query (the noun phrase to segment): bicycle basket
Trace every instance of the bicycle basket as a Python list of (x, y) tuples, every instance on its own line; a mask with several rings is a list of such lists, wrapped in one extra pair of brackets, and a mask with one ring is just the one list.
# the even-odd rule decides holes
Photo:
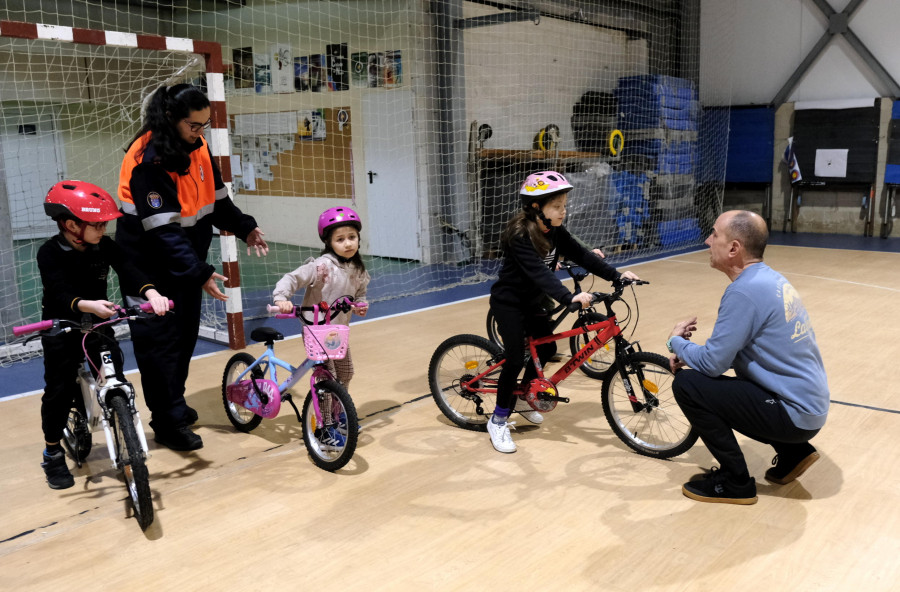
[(303, 327), (303, 333), (304, 345), (309, 359), (316, 361), (343, 359), (346, 355), (349, 339), (349, 325), (329, 325), (311, 325)]

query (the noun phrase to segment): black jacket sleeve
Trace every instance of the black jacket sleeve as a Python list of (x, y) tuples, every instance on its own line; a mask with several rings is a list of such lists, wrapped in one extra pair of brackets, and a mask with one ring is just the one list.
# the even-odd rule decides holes
[(572, 294), (562, 283), (539, 255), (529, 237), (519, 234), (510, 241), (508, 252), (508, 256), (512, 257), (519, 267), (524, 275), (530, 278), (539, 289), (560, 303), (568, 305), (572, 300)]
[(245, 242), (247, 237), (258, 225), (253, 217), (242, 212), (227, 194), (227, 190), (217, 164), (210, 151), (210, 158), (213, 165), (213, 172), (217, 198), (215, 204), (213, 214), (213, 223), (217, 228), (231, 232)]
[(621, 274), (612, 266), (607, 263), (597, 255), (591, 251), (587, 249), (580, 243), (563, 227), (556, 228), (556, 236), (558, 251), (566, 258), (573, 261), (583, 267), (588, 271), (608, 281), (612, 281), (619, 278)]
[(99, 243), (101, 254), (110, 265), (119, 277), (121, 294), (138, 294), (142, 297), (148, 289), (155, 288), (146, 274), (142, 271), (126, 256), (124, 252), (115, 241), (108, 237), (104, 236)]

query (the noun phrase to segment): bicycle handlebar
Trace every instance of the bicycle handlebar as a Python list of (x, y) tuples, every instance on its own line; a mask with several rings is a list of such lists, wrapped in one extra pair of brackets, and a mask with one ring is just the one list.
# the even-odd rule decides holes
[(341, 297), (336, 300), (329, 306), (326, 302), (322, 302), (306, 307), (294, 305), (290, 313), (281, 313), (278, 306), (267, 304), (267, 311), (270, 313), (277, 313), (273, 316), (277, 319), (298, 318), (305, 321), (301, 315), (304, 312), (319, 312), (332, 311), (327, 320), (333, 319), (339, 312), (348, 312), (353, 308), (361, 308), (369, 306), (367, 302), (356, 302), (351, 300), (350, 297)]
[[(646, 285), (651, 282), (644, 280), (633, 280), (620, 278), (612, 282), (614, 289), (613, 293), (591, 292), (592, 298), (592, 303), (603, 301), (619, 299), (625, 287), (629, 285)], [(567, 310), (570, 312), (576, 312), (581, 306), (578, 302), (573, 302), (568, 305)]]
[[(116, 307), (115, 318), (106, 319), (92, 327), (116, 321), (126, 320), (140, 312), (147, 313), (152, 312), (152, 305), (148, 302), (126, 308), (119, 306)], [(20, 337), (32, 333), (46, 331), (59, 326), (59, 320), (42, 320), (42, 321), (20, 326), (13, 327), (13, 333), (15, 337)], [(80, 325), (75, 321), (62, 319), (74, 325)], [(169, 299), (169, 307), (174, 309), (174, 302)]]

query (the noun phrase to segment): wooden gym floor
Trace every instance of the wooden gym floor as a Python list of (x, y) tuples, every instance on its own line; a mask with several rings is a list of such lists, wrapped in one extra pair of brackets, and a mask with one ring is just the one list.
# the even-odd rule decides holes
[[(768, 447), (742, 439), (751, 471), (758, 479), (759, 503), (748, 507), (693, 502), (680, 493), (682, 482), (713, 460), (701, 443), (674, 461), (660, 461), (633, 454), (612, 433), (602, 415), (598, 383), (576, 372), (560, 389), (573, 403), (558, 406), (540, 427), (523, 427), (513, 434), (520, 450), (511, 456), (494, 452), (486, 434), (458, 429), (445, 420), (428, 394), (427, 364), (437, 344), (456, 332), (483, 334), (487, 298), (353, 325), (352, 345), (358, 374), (349, 388), (365, 425), (354, 460), (336, 475), (317, 469), (305, 455), (298, 424), (289, 408), (248, 435), (235, 432), (221, 405), (220, 379), (229, 351), (194, 360), (188, 387), (189, 403), (199, 410), (203, 450), (180, 454), (151, 444), (150, 473), (157, 521), (143, 534), (130, 514), (123, 485), (110, 467), (100, 433), (86, 467), (74, 471), (77, 486), (60, 492), (47, 489), (40, 467), (39, 396), (0, 402), (0, 495), (0, 590), (307, 590), (315, 588), (349, 590), (600, 590), (619, 591), (896, 590), (900, 579), (900, 467), (898, 461), (900, 357), (900, 254), (770, 245), (766, 261), (788, 277), (807, 304), (828, 371), (833, 401), (828, 422), (814, 442), (823, 456), (797, 483), (776, 487), (762, 478), (774, 452)], [(646, 350), (660, 352), (673, 323), (692, 315), (699, 316), (698, 342), (708, 337), (727, 278), (708, 267), (708, 254), (699, 252), (632, 267), (652, 285), (639, 287), (640, 322), (635, 335)], [(301, 341), (289, 340), (276, 348), (285, 359), (300, 358)]]

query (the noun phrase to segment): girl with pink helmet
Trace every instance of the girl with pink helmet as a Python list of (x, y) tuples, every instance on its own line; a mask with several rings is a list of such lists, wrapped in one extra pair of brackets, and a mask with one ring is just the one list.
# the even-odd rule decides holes
[[(504, 257), (498, 279), (491, 288), (490, 305), (505, 347), (506, 360), (498, 380), (496, 406), (487, 425), (492, 444), (498, 452), (513, 453), (517, 448), (511, 438), (509, 417), (514, 411), (531, 423), (542, 423), (542, 415), (530, 407), (517, 393), (518, 377), (525, 363), (525, 336), (548, 336), (552, 332), (549, 315), (541, 303), (546, 294), (562, 304), (578, 303), (584, 308), (591, 304), (591, 294), (583, 292), (572, 294), (553, 273), (558, 262), (564, 258), (573, 261), (592, 273), (610, 281), (620, 278), (639, 279), (633, 272), (620, 273), (597, 254), (588, 250), (571, 236), (563, 224), (566, 213), (567, 194), (574, 188), (563, 175), (552, 170), (530, 174), (521, 186), (519, 194), (523, 209), (512, 218), (501, 235)], [(555, 341), (536, 348), (541, 362), (546, 363), (556, 352)], [(521, 384), (526, 384), (537, 376), (534, 364), (528, 364)]]
[[(365, 301), (367, 288), (370, 278), (359, 252), (362, 224), (356, 212), (348, 207), (331, 207), (320, 215), (317, 227), (319, 236), (325, 246), (319, 258), (310, 258), (302, 265), (279, 280), (273, 292), (273, 300), (283, 313), (290, 313), (294, 305), (291, 300), (298, 290), (305, 290), (301, 306), (309, 306), (321, 302), (331, 303), (341, 296), (350, 296), (356, 301)], [(329, 361), (329, 366), (332, 373), (344, 386), (348, 386), (354, 372), (351, 354), (348, 349), (345, 359)], [(339, 324), (349, 324), (350, 312), (337, 315), (332, 322)], [(368, 307), (353, 308), (353, 312), (364, 317)]]

